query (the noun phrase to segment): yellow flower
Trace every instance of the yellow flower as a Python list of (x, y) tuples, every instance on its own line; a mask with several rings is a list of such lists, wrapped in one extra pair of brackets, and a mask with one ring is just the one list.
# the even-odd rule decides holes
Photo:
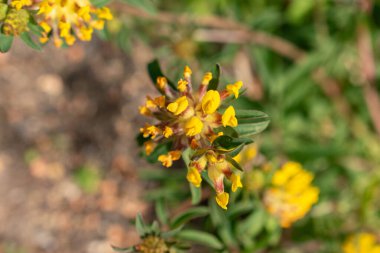
[(191, 77), (192, 73), (192, 71), (189, 66), (185, 66), (184, 71), (184, 77), (188, 79), (189, 78)]
[(374, 234), (368, 233), (359, 233), (359, 234), (351, 236), (348, 240), (346, 240), (342, 247), (344, 253), (380, 253), (380, 244), (376, 242), (376, 237)]
[(154, 142), (150, 141), (146, 141), (144, 144), (145, 148), (145, 151), (146, 155), (150, 155), (153, 151), (155, 149), (156, 145)]
[(32, 0), (12, 0), (10, 4), (10, 6), (18, 10), (19, 10), (26, 6), (29, 6), (33, 4)]
[(165, 138), (168, 138), (173, 135), (173, 131), (172, 128), (171, 128), (167, 126), (166, 126), (164, 130), (163, 134)]
[(238, 123), (236, 116), (235, 118), (235, 111), (233, 106), (229, 106), (226, 110), (222, 116), (222, 123), (224, 127), (228, 126), (235, 127), (239, 124)]
[(269, 212), (279, 218), (282, 227), (286, 228), (291, 226), (291, 224), (305, 216), (307, 212), (311, 209), (312, 205), (318, 201), (319, 189), (311, 185), (311, 182), (314, 176), (309, 172), (305, 171), (299, 163), (293, 162), (287, 162), (282, 167), (282, 168), (275, 173), (272, 178), (272, 187), (265, 192), (264, 198), (264, 202)]
[(204, 96), (201, 103), (202, 109), (205, 114), (212, 114), (219, 108), (221, 99), (220, 98), (219, 92), (214, 90), (209, 90)]
[(240, 90), (243, 84), (241, 81), (239, 81), (233, 84), (230, 84), (226, 86), (226, 89), (228, 93), (235, 96), (235, 98), (238, 98), (239, 94), (239, 90)]
[(235, 161), (242, 165), (244, 165), (252, 161), (257, 155), (258, 150), (257, 149), (257, 145), (254, 143), (246, 146), (245, 147), (242, 152), (241, 152), (236, 156), (234, 158)]
[(163, 166), (167, 167), (171, 167), (173, 163), (173, 161), (179, 160), (181, 156), (181, 151), (170, 151), (168, 154), (164, 155), (160, 155), (158, 158), (159, 161), (162, 162)]
[(174, 102), (170, 103), (167, 107), (168, 111), (172, 112), (174, 115), (178, 115), (185, 111), (187, 108), (189, 104), (188, 100), (186, 96), (183, 96), (179, 98)]
[(186, 122), (185, 127), (186, 135), (189, 136), (194, 136), (200, 133), (202, 133), (201, 132), (203, 128), (203, 124), (201, 120), (198, 117), (194, 116), (193, 116)]
[(209, 83), (212, 79), (212, 74), (211, 72), (207, 72), (203, 77), (202, 81), (202, 85), (208, 85)]
[(178, 90), (182, 92), (186, 92), (187, 91), (187, 87), (188, 83), (186, 80), (180, 79), (178, 82), (177, 86)]
[(161, 89), (159, 90), (164, 90), (165, 86), (166, 88), (167, 83), (167, 79), (164, 77), (157, 77), (156, 84), (157, 82), (157, 86)]
[[(105, 20), (112, 20), (113, 17), (110, 11), (107, 7), (97, 8), (91, 4), (90, 0), (43, 0), (36, 3), (38, 8), (37, 18), (43, 26), (42, 27), (44, 31), (40, 39), (41, 42), (47, 42), (50, 35), (49, 33), (52, 29), (52, 34), (54, 43), (57, 47), (61, 47), (64, 40), (67, 45), (71, 45), (75, 42), (76, 38), (85, 41), (91, 40), (93, 32), (93, 29), (103, 29)], [(25, 2), (31, 0), (19, 0)]]
[(153, 125), (147, 125), (146, 127), (142, 128), (140, 128), (140, 132), (143, 133), (143, 137), (146, 138), (150, 136), (151, 136), (151, 139), (157, 138), (155, 137), (160, 133), (160, 129)]
[(152, 115), (151, 111), (146, 107), (148, 106), (140, 106), (139, 108), (139, 112), (141, 115), (150, 116)]
[(190, 167), (187, 174), (187, 180), (191, 183), (196, 187), (200, 187), (202, 180), (201, 176), (199, 172), (196, 168), (192, 167)]
[(243, 186), (241, 182), (240, 175), (234, 174), (232, 174), (230, 178), (230, 179), (232, 183), (232, 187), (231, 188), (233, 192), (236, 192), (237, 188), (242, 188)]
[(223, 192), (216, 195), (216, 201), (219, 206), (224, 209), (227, 209), (227, 207), (229, 200), (229, 194), (225, 192)]

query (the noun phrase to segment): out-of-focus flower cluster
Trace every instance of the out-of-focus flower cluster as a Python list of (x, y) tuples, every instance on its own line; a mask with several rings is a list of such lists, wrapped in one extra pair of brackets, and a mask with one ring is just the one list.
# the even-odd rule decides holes
[(234, 158), (237, 162), (240, 162), (245, 169), (243, 180), (245, 186), (245, 190), (249, 192), (259, 193), (258, 195), (262, 196), (262, 202), (269, 213), (278, 219), (281, 226), (285, 228), (290, 227), (293, 223), (302, 218), (308, 213), (313, 205), (318, 202), (319, 193), (319, 189), (311, 184), (314, 177), (313, 174), (305, 170), (300, 163), (291, 161), (285, 162), (277, 171), (272, 163), (267, 162), (264, 156), (258, 153), (256, 143), (246, 147), (239, 155)]
[(347, 239), (344, 243), (342, 247), (343, 252), (346, 253), (380, 253), (380, 243), (377, 239), (375, 235), (370, 233), (358, 233), (360, 234), (353, 235)]
[(208, 177), (212, 180), (216, 193), (216, 202), (226, 210), (230, 195), (224, 191), (224, 177), (232, 182), (232, 191), (236, 191), (242, 185), (239, 174), (233, 171), (232, 167), (225, 155), (223, 150), (216, 148), (213, 144), (218, 137), (222, 136), (224, 132), (217, 130), (223, 127), (236, 127), (238, 123), (233, 106), (223, 102), (230, 97), (237, 99), (242, 85), (242, 81), (227, 85), (225, 89), (221, 91), (210, 89), (209, 85), (213, 77), (211, 72), (206, 72), (198, 88), (195, 92), (192, 80), (192, 70), (186, 65), (182, 78), (178, 81), (176, 86), (170, 85), (167, 79), (162, 76), (158, 76), (156, 84), (162, 95), (157, 97), (147, 97), (145, 105), (140, 107), (140, 114), (157, 119), (157, 124), (146, 124), (140, 130), (146, 140), (144, 144), (147, 155), (151, 154), (159, 143), (172, 143), (169, 153), (158, 155), (158, 160), (166, 167), (171, 167), (174, 161), (179, 160), (183, 151), (189, 147), (196, 154), (188, 166), (187, 180), (195, 186), (200, 187), (202, 180), (201, 172), (207, 171)]
[(39, 1), (33, 0), (12, 0), (10, 4), (0, 3), (0, 21), (2, 21), (2, 32), (7, 35), (15, 36), (20, 34), (29, 30), (28, 24), (36, 22), (40, 29), (40, 43), (46, 43), (52, 36), (55, 47), (60, 47), (65, 44), (72, 45), (78, 39), (83, 41), (87, 41), (91, 40), (94, 29), (99, 30), (104, 29), (105, 21), (113, 19), (113, 17), (110, 11), (107, 7), (96, 8), (89, 0), (43, 0)]
[(268, 211), (275, 216), (279, 218), (282, 227), (290, 227), (292, 223), (304, 217), (308, 213), (312, 206), (314, 204), (318, 201), (319, 189), (311, 185), (314, 176), (309, 172), (303, 169), (301, 164), (294, 162), (287, 162), (277, 171), (276, 171), (272, 178), (272, 186), (265, 192), (264, 201)]

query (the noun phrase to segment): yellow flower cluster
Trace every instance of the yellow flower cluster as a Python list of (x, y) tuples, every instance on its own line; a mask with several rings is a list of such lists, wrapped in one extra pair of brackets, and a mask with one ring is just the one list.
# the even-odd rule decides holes
[(352, 236), (343, 244), (342, 249), (344, 253), (380, 253), (380, 244), (376, 239), (375, 235), (370, 233), (359, 233), (359, 234)]
[[(40, 42), (45, 44), (49, 39), (50, 33), (53, 37), (53, 40), (56, 47), (61, 47), (64, 42), (68, 45), (72, 45), (76, 40), (77, 38), (83, 41), (87, 41), (91, 40), (94, 29), (100, 30), (103, 29), (106, 20), (111, 20), (113, 17), (110, 11), (107, 7), (97, 8), (93, 6), (89, 0), (43, 0), (38, 3), (38, 11), (37, 16), (40, 21), (39, 23), (43, 30), (43, 33)], [(23, 2), (28, 0), (19, 0)]]
[(312, 174), (304, 170), (300, 164), (295, 162), (287, 162), (282, 167), (282, 168), (275, 173), (272, 179), (272, 187), (265, 192), (264, 198), (264, 202), (268, 211), (275, 216), (279, 218), (282, 227), (286, 228), (291, 226), (291, 224), (305, 216), (305, 215), (318, 200), (319, 193), (319, 189), (311, 185), (313, 178)]
[(32, 0), (14, 0), (9, 3), (0, 3), (0, 28), (4, 34), (13, 36), (17, 36), (28, 30), (28, 24), (30, 17), (28, 10), (22, 8), (32, 5)]
[(239, 174), (234, 174), (229, 163), (225, 158), (225, 155), (219, 152), (213, 146), (213, 141), (224, 133), (215, 130), (220, 127), (236, 127), (238, 123), (233, 106), (229, 106), (225, 109), (221, 109), (221, 104), (228, 97), (238, 98), (242, 82), (227, 85), (223, 91), (208, 89), (209, 84), (212, 79), (212, 73), (209, 72), (204, 75), (198, 90), (194, 92), (191, 78), (192, 72), (190, 68), (186, 66), (183, 74), (183, 78), (178, 81), (176, 89), (172, 88), (165, 77), (158, 77), (156, 85), (163, 95), (153, 98), (148, 96), (145, 105), (140, 107), (140, 113), (143, 115), (153, 117), (157, 119), (158, 123), (154, 125), (147, 124), (140, 130), (144, 138), (150, 138), (144, 143), (147, 156), (154, 150), (158, 143), (168, 142), (172, 142), (173, 146), (170, 152), (159, 156), (158, 159), (165, 167), (170, 167), (174, 161), (180, 159), (182, 151), (188, 148), (202, 153), (190, 163), (187, 176), (188, 181), (192, 183), (195, 187), (200, 187), (202, 179), (200, 172), (207, 169), (208, 175), (213, 182), (217, 194), (216, 199), (217, 203), (223, 208), (227, 208), (229, 197), (228, 193), (224, 192), (224, 186), (223, 181), (225, 177), (231, 181), (233, 191), (242, 186)]

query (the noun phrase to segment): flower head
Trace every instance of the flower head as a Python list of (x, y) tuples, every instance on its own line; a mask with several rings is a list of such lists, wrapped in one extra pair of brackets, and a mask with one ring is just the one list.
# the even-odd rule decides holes
[[(215, 140), (224, 134), (219, 129), (225, 127), (236, 127), (238, 123), (233, 106), (229, 106), (224, 112), (221, 106), (227, 97), (234, 97), (230, 90), (240, 89), (242, 85), (240, 81), (236, 86), (220, 91), (208, 87), (213, 77), (211, 73), (207, 72), (203, 77), (198, 89), (194, 92), (192, 78), (192, 70), (186, 66), (182, 77), (175, 86), (164, 77), (157, 77), (156, 82), (156, 86), (163, 96), (155, 98), (148, 97), (144, 106), (140, 107), (140, 113), (145, 116), (154, 117), (158, 122), (154, 125), (147, 125), (139, 130), (147, 141), (153, 141), (157, 143), (172, 143), (172, 148), (178, 155), (178, 160), (181, 152), (188, 148), (197, 154), (192, 160), (188, 166), (187, 180), (195, 186), (199, 187), (202, 181), (201, 172), (206, 169), (209, 177), (213, 183), (217, 196), (217, 203), (223, 208), (227, 208), (228, 200), (228, 193), (224, 193), (224, 178), (230, 180), (232, 184), (232, 191), (236, 191), (242, 184), (239, 175), (235, 174), (232, 167), (225, 154), (218, 149), (214, 144)], [(160, 155), (158, 159), (165, 167), (170, 167), (177, 156), (173, 156), (172, 151), (168, 153)], [(147, 146), (149, 152), (152, 146), (151, 143)]]
[(291, 226), (291, 224), (305, 216), (305, 215), (318, 200), (319, 189), (311, 185), (311, 181), (313, 180), (313, 175), (302, 168), (301, 164), (294, 162), (287, 162), (282, 167), (282, 168), (275, 173), (272, 179), (272, 187), (265, 191), (264, 202), (269, 212), (279, 218), (282, 227), (286, 228)]
[[(83, 41), (87, 41), (91, 40), (94, 29), (99, 30), (103, 29), (106, 20), (111, 20), (113, 17), (110, 11), (107, 7), (98, 8), (93, 6), (89, 0), (43, 0), (38, 3), (39, 10), (37, 16), (40, 21), (40, 25), (43, 29), (42, 37), (40, 39), (41, 43), (48, 42), (50, 34), (52, 34), (54, 43), (56, 47), (61, 47), (65, 41), (66, 45), (71, 45), (78, 39)], [(19, 0), (23, 2), (28, 0)]]

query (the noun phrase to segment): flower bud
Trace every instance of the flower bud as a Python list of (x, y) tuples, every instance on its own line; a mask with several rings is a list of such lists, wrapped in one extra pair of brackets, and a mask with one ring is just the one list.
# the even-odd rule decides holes
[(3, 29), (4, 34), (9, 35), (18, 35), (28, 30), (28, 26), (27, 28), (29, 18), (29, 14), (27, 10), (22, 9), (18, 10), (14, 9), (10, 9), (6, 17), (4, 22)]

